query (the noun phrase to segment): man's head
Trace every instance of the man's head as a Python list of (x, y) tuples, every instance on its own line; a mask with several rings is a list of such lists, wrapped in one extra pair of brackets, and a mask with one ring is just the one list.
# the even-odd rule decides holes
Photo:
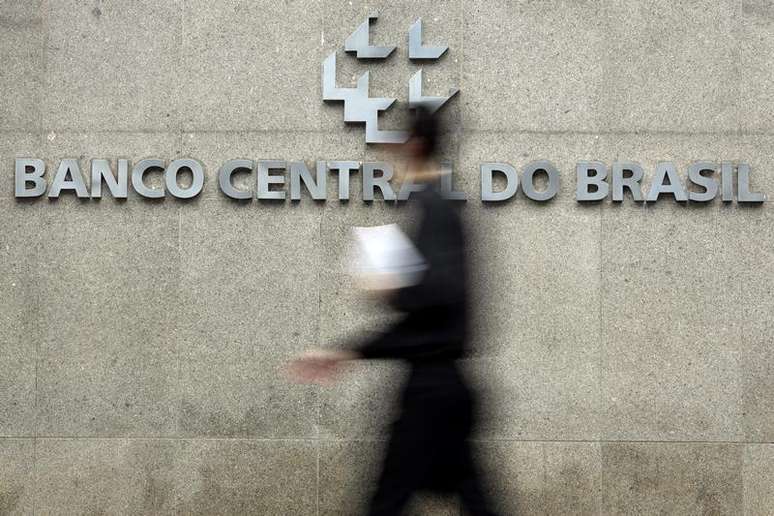
[(412, 121), (409, 138), (405, 144), (406, 150), (405, 152), (412, 161), (422, 163), (431, 161), (435, 156), (439, 142), (440, 124), (438, 118), (427, 109), (421, 106), (415, 110), (415, 115)]

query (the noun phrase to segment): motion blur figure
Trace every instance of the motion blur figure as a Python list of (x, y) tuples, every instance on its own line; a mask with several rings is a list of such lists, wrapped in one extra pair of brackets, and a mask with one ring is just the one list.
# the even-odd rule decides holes
[(471, 516), (495, 515), (485, 497), (469, 441), (475, 423), (476, 399), (456, 362), (468, 354), (469, 298), (466, 262), (465, 229), (459, 213), (440, 192), (441, 169), (434, 159), (440, 133), (437, 118), (420, 109), (414, 120), (410, 137), (404, 147), (408, 160), (406, 175), (423, 189), (412, 194), (409, 202), (417, 204), (420, 219), (412, 240), (429, 265), (419, 284), (398, 288), (382, 285), (385, 301), (402, 314), (397, 322), (378, 336), (351, 344), (346, 351), (309, 351), (295, 361), (291, 369), (298, 378), (307, 381), (326, 381), (334, 376), (341, 362), (356, 359), (389, 359), (405, 361), (411, 368), (401, 396), (399, 417), (394, 423), (378, 483), (373, 493), (368, 512), (372, 516), (400, 515), (414, 492), (423, 491), (459, 495), (466, 510)]

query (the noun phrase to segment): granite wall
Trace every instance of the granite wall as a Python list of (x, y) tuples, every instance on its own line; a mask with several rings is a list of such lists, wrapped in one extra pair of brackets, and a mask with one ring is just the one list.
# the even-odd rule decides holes
[[(0, 514), (208, 514), (347, 515), (360, 508), (380, 453), (392, 396), (404, 371), (392, 364), (357, 364), (337, 386), (320, 388), (287, 383), (281, 366), (309, 346), (330, 345), (381, 320), (375, 307), (353, 294), (341, 266), (349, 225), (408, 218), (407, 211), (387, 203), (337, 202), (233, 203), (218, 192), (214, 173), (227, 158), (390, 160), (387, 150), (365, 144), (362, 126), (344, 127), (342, 106), (321, 101), (320, 66), (324, 57), (338, 48), (340, 85), (351, 85), (362, 71), (371, 70), (371, 95), (399, 97), (400, 105), (383, 116), (381, 127), (396, 128), (404, 121), (408, 78), (419, 67), (407, 59), (407, 27), (422, 16), (426, 41), (451, 47), (442, 60), (424, 65), (426, 94), (462, 91), (443, 111), (450, 131), (445, 157), (455, 163), (456, 183), (470, 195), (463, 209), (475, 232), (478, 358), (467, 366), (482, 391), (486, 417), (475, 441), (504, 514), (532, 514), (774, 514), (774, 316), (774, 211), (772, 205), (636, 203), (580, 205), (574, 201), (574, 164), (579, 160), (638, 160), (649, 177), (658, 161), (735, 160), (752, 165), (752, 188), (774, 195), (774, 3), (770, 0), (679, 0), (410, 1), (0, 0)], [(44, 157), (51, 177), (60, 158), (78, 158), (86, 171), (91, 158), (171, 158), (198, 157), (207, 169), (207, 189), (193, 201), (130, 199), (14, 199), (14, 157)], [(503, 160), (519, 168), (536, 159), (550, 159), (562, 173), (561, 194), (550, 203), (534, 203), (519, 193), (512, 202), (484, 206), (478, 198), (478, 163)], [(358, 63), (342, 51), (343, 41), (372, 11), (380, 12), (371, 40), (399, 48), (385, 63)], [(456, 501), (423, 498), (414, 506), (417, 514), (459, 514)]]

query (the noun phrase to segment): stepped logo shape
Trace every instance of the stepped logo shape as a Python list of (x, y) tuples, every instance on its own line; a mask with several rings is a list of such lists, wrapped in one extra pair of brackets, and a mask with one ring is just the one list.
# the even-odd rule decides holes
[[(369, 93), (369, 71), (360, 76), (355, 88), (341, 88), (337, 86), (336, 73), (336, 52), (334, 50), (322, 63), (322, 97), (325, 102), (344, 102), (344, 122), (349, 123), (364, 123), (366, 143), (383, 144), (395, 144), (404, 143), (408, 137), (407, 132), (395, 130), (380, 130), (378, 126), (379, 112), (389, 110), (396, 103), (396, 98), (371, 97)], [(377, 19), (377, 15), (372, 14), (345, 40), (345, 53), (349, 53), (361, 60), (384, 60), (394, 52), (396, 46), (376, 46), (370, 44), (370, 26)], [(448, 96), (423, 96), (422, 91), (422, 68), (409, 79), (408, 88), (408, 109), (415, 109), (420, 106), (436, 113), (460, 91), (456, 88), (451, 89)], [(425, 46), (422, 42), (422, 19), (417, 19), (409, 29), (409, 59), (413, 61), (426, 61), (437, 60), (448, 50), (448, 46)]]

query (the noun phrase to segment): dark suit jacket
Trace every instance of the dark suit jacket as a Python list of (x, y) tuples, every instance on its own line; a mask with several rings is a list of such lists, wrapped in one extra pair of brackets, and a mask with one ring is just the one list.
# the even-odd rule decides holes
[(451, 202), (442, 196), (436, 184), (431, 184), (421, 191), (413, 194), (409, 202), (416, 202), (419, 208), (420, 221), (412, 240), (427, 262), (429, 267), (419, 284), (397, 290), (389, 299), (390, 304), (403, 315), (400, 320), (386, 331), (356, 345), (356, 349), (364, 358), (381, 359), (403, 359), (411, 363), (451, 361), (465, 356), (468, 332), (467, 279), (464, 231), (460, 215)]

